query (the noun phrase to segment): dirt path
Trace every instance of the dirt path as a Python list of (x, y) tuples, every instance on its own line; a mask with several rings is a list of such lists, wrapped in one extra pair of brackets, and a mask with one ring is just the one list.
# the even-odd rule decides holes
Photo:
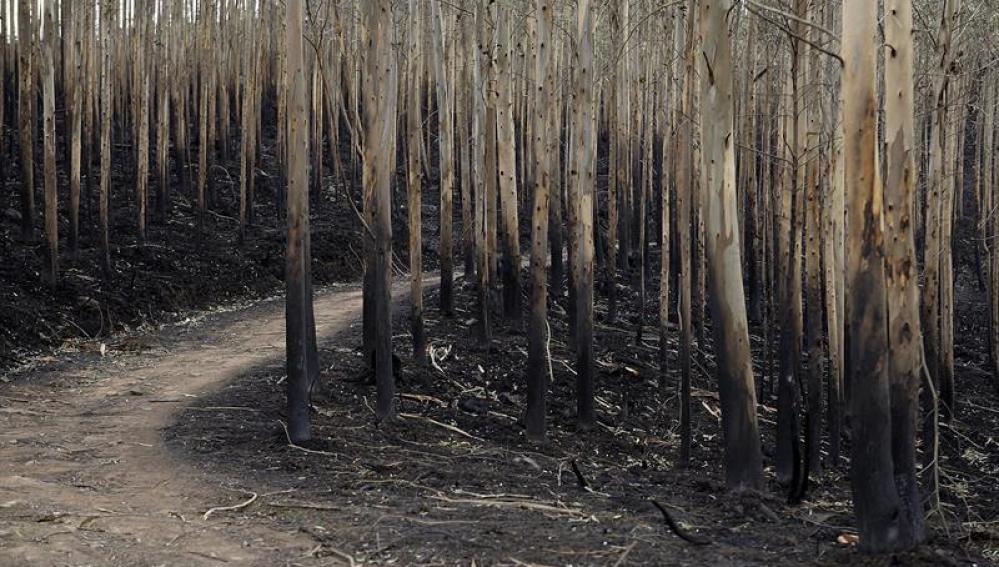
[[(124, 342), (140, 352), (83, 353), (59, 355), (42, 367), (14, 377), (12, 385), (0, 386), (0, 565), (276, 565), (319, 565), (321, 561), (308, 555), (315, 541), (306, 534), (282, 529), (264, 519), (229, 511), (217, 511), (206, 521), (202, 516), (212, 507), (239, 504), (251, 495), (234, 492), (172, 456), (165, 447), (161, 430), (175, 419), (198, 419), (195, 413), (184, 409), (188, 403), (259, 365), (279, 365), (284, 349), (284, 303), (271, 299), (238, 311), (209, 315), (197, 324), (174, 326)], [(316, 296), (317, 332), (322, 338), (334, 334), (360, 319), (361, 297), (356, 288), (340, 288)]]

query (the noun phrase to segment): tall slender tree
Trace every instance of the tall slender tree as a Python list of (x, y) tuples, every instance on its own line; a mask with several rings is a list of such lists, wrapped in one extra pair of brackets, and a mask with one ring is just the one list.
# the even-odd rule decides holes
[(521, 318), (521, 261), (516, 160), (516, 143), (514, 113), (514, 87), (512, 70), (512, 48), (509, 29), (509, 16), (506, 8), (499, 7), (496, 35), (497, 84), (499, 99), (497, 109), (498, 167), (500, 198), (503, 219), (504, 261), (501, 267), (503, 283), (503, 307), (506, 318), (517, 319)]
[(109, 210), (109, 202), (111, 178), (112, 144), (112, 115), (114, 106), (113, 73), (112, 57), (113, 53), (113, 30), (117, 3), (113, 0), (104, 0), (102, 5), (100, 30), (101, 42), (101, 127), (100, 138), (100, 170), (99, 209), (101, 264), (103, 275), (109, 279), (112, 273), (112, 266), (110, 257)]
[(889, 379), (891, 404), (892, 454), (896, 485), (900, 498), (899, 539), (909, 545), (920, 543), (926, 537), (916, 467), (916, 436), (918, 409), (918, 395), (924, 363), (922, 349), (918, 297), (918, 278), (913, 225), (914, 191), (916, 176), (914, 153), (915, 143), (913, 77), (913, 21), (911, 0), (886, 0), (884, 23), (886, 47), (885, 62), (885, 83), (893, 87), (892, 96), (885, 96), (885, 142), (886, 150), (885, 219), (886, 231), (892, 236), (885, 241), (888, 321)]
[(740, 254), (740, 234), (736, 214), (736, 180), (732, 53), (727, 21), (731, 0), (700, 0), (701, 70), (701, 130), (707, 263), (710, 271), (710, 301), (718, 363), (718, 374), (726, 458), (726, 479), (728, 488), (756, 490), (762, 486), (762, 458), (756, 412), (756, 402)]
[(578, 277), (574, 278), (576, 302), (577, 390), (577, 412), (581, 423), (596, 423), (594, 403), (594, 356), (593, 333), (594, 240), (593, 233), (595, 172), (596, 167), (595, 152), (596, 129), (593, 105), (594, 74), (593, 47), (593, 18), (590, 0), (580, 0), (577, 6), (577, 39), (574, 61), (574, 88), (572, 101), (573, 119), (573, 136), (576, 143), (574, 167), (570, 182), (575, 184), (579, 202), (569, 204), (577, 207), (578, 225), (576, 239), (578, 250), (578, 257), (576, 261)]
[(381, 421), (393, 417), (395, 412), (393, 402), (395, 390), (392, 363), (391, 302), (391, 249), (392, 229), (390, 220), (392, 156), (396, 104), (397, 80), (392, 51), (392, 8), (390, 0), (373, 0), (364, 4), (363, 15), (366, 50), (364, 54), (364, 96), (363, 177), (365, 213), (370, 227), (369, 255), (366, 266), (366, 283), (370, 288), (367, 298), (370, 302), (374, 365), (377, 394), (376, 415)]
[(883, 197), (876, 152), (876, 53), (869, 48), (876, 31), (878, 5), (866, 0), (843, 0), (843, 43), (844, 157), (849, 165), (846, 172), (847, 224), (847, 300), (849, 312), (848, 345), (848, 369), (853, 387), (851, 398), (852, 433), (851, 481), (861, 549), (871, 552), (895, 551), (903, 547), (899, 530), (900, 506), (892, 466), (892, 431), (888, 377), (888, 342), (886, 284), (884, 264)]
[(46, 263), (45, 276), (50, 286), (54, 289), (57, 285), (59, 266), (58, 205), (56, 161), (55, 86), (55, 51), (58, 34), (55, 24), (54, 9), (55, 0), (44, 0), (44, 39), (42, 63), (43, 101), (44, 182), (44, 218), (46, 241)]
[(31, 0), (20, 0), (18, 6), (18, 96), (18, 117), (21, 175), (20, 193), (21, 215), (21, 235), (23, 240), (31, 240), (34, 236), (34, 219), (35, 215), (34, 192), (34, 165), (33, 134), (34, 128), (33, 49), (32, 40), (33, 34), (32, 7), (38, 3)]
[[(554, 17), (554, 6), (550, 0), (535, 0), (536, 28), (535, 104), (533, 155), (534, 202), (532, 223), (530, 316), (528, 324), (527, 403), (526, 425), (528, 435), (537, 440), (546, 436), (546, 398), (549, 385), (547, 347), (549, 329), (547, 318), (547, 274), (550, 174), (549, 146), (554, 138), (554, 133), (548, 132), (551, 125), (554, 81), (554, 54), (551, 46)], [(585, 415), (579, 415), (580, 420), (590, 417)], [(581, 421), (581, 425), (585, 426), (593, 424)]]
[(302, 32), (304, 17), (303, 0), (288, 0), (286, 7), (285, 45), (287, 70), (286, 81), (288, 107), (285, 139), (289, 145), (287, 168), (287, 228), (286, 281), (287, 411), (289, 436), (292, 442), (298, 443), (311, 439), (310, 422), (310, 397), (318, 372), (312, 299), (310, 237), (308, 191), (308, 114)]
[(422, 195), (423, 169), (420, 163), (420, 153), (422, 145), (422, 56), (421, 49), (423, 41), (422, 26), (423, 20), (420, 0), (409, 0), (409, 14), (413, 24), (409, 31), (407, 80), (408, 84), (406, 118), (407, 146), (407, 178), (409, 221), (409, 229), (411, 330), (414, 358), (420, 364), (426, 363), (426, 339), (424, 327), (423, 302), (422, 243)]
[(453, 191), (455, 178), (454, 165), (454, 128), (452, 116), (453, 98), (453, 89), (447, 70), (447, 62), (445, 58), (444, 16), (438, 2), (430, 2), (432, 13), (433, 36), (432, 40), (434, 60), (434, 83), (437, 95), (440, 169), (440, 275), (441, 279), (440, 299), (442, 312), (451, 313), (453, 309), (454, 268), (453, 263)]

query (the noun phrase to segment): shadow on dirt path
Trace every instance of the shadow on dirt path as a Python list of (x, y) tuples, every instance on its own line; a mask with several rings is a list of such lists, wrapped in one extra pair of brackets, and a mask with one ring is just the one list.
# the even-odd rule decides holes
[[(72, 354), (50, 359), (45, 366), (12, 376), (12, 384), (0, 388), (0, 565), (220, 565), (318, 565), (321, 560), (309, 554), (316, 544), (310, 536), (234, 510), (220, 510), (203, 519), (209, 508), (239, 504), (253, 496), (228, 489), (175, 456), (165, 446), (162, 430), (175, 420), (200, 419), (187, 405), (262, 364), (281, 368), (284, 349), (284, 302), (276, 297), (233, 312), (207, 315), (199, 323), (173, 326), (125, 341), (130, 350)], [(318, 293), (315, 302), (318, 336), (328, 339), (361, 318), (361, 295), (357, 286), (342, 286)], [(406, 288), (397, 284), (397, 295)]]

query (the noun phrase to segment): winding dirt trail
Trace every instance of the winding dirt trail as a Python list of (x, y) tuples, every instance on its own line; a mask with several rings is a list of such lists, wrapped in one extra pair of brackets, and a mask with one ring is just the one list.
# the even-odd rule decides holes
[[(261, 517), (220, 510), (204, 521), (203, 514), (212, 507), (239, 504), (250, 495), (233, 492), (168, 452), (161, 431), (176, 419), (199, 419), (199, 415), (183, 408), (194, 399), (263, 364), (279, 365), (284, 354), (284, 302), (270, 299), (236, 311), (208, 315), (196, 325), (175, 325), (131, 340), (140, 352), (82, 353), (57, 355), (43, 366), (16, 376), (11, 384), (0, 386), (0, 566), (59, 565), (337, 565), (328, 557), (324, 562), (309, 555), (316, 542), (307, 534), (285, 530)], [(361, 297), (356, 287), (322, 292), (315, 297), (318, 336), (327, 338), (360, 319)]]

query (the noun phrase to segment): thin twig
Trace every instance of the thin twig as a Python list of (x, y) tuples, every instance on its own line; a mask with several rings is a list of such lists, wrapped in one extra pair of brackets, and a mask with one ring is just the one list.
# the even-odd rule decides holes
[(251, 492), (252, 496), (247, 500), (236, 505), (215, 507), (211, 508), (204, 513), (202, 517), (206, 522), (213, 513), (223, 511), (236, 511), (247, 507), (258, 499), (258, 494), (254, 492)]
[(282, 425), (288, 442), (288, 446), (307, 453), (324, 455), (328, 456), (339, 457), (339, 455), (335, 453), (325, 451), (310, 449), (296, 444), (291, 441), (289, 432), (286, 424), (283, 421), (277, 420)]
[(481, 442), (485, 442), (485, 440), (479, 437), (473, 435), (457, 427), (435, 420), (431, 418), (415, 414), (401, 413), (398, 415), (403, 418), (424, 421), (437, 426), (448, 430), (468, 438)]

